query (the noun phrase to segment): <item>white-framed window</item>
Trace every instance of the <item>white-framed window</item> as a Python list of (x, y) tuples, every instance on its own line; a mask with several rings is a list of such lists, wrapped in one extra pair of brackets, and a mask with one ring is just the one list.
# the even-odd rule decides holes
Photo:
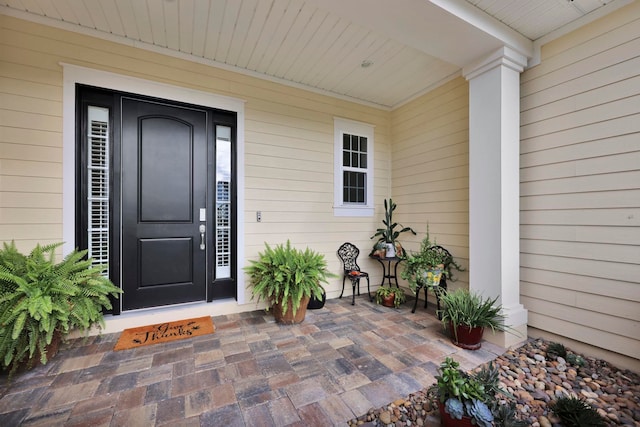
[(335, 142), (334, 151), (334, 216), (373, 216), (374, 211), (373, 200), (374, 136), (374, 126), (369, 124), (340, 118), (334, 118), (334, 138)]

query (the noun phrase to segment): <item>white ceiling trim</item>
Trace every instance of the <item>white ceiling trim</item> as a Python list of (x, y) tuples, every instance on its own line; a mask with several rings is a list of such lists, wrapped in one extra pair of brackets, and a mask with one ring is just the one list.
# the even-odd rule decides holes
[(408, 101), (392, 106), (385, 105), (321, 89), (316, 88), (292, 81), (271, 76), (250, 70), (191, 55), (181, 52), (125, 37), (107, 33), (102, 31), (88, 28), (64, 21), (13, 9), (0, 4), (0, 13), (12, 17), (85, 35), (149, 51), (156, 53), (229, 71), (298, 89), (367, 106), (386, 111), (390, 111), (398, 106), (410, 101)]

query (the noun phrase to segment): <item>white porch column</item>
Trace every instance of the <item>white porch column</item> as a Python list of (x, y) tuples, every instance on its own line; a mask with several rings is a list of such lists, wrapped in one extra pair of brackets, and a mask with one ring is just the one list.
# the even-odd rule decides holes
[(487, 57), (463, 69), (463, 73), (469, 84), (469, 223), (470, 255), (469, 275), (470, 290), (492, 298), (498, 296), (508, 325), (517, 330), (520, 335), (485, 332), (484, 338), (499, 345), (507, 347), (526, 339), (527, 312), (520, 303), (519, 260), (519, 152), (520, 76), (527, 59), (508, 47), (503, 47)]

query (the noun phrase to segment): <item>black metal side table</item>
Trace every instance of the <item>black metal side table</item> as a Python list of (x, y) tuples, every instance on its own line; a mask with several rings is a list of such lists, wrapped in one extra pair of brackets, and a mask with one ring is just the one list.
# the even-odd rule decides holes
[(385, 282), (385, 278), (388, 282), (389, 286), (392, 286), (392, 278), (394, 281), (396, 287), (399, 287), (397, 276), (397, 272), (398, 264), (404, 259), (397, 257), (379, 257), (371, 256), (369, 257), (376, 260), (382, 265), (383, 271), (383, 276), (381, 286), (384, 286)]

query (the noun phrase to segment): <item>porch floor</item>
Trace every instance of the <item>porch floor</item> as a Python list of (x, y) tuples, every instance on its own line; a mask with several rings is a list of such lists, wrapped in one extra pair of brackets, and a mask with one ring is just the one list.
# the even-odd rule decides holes
[(366, 295), (356, 298), (356, 306), (350, 306), (351, 297), (328, 300), (322, 309), (308, 311), (304, 323), (297, 325), (280, 325), (275, 323), (271, 314), (261, 311), (213, 317), (216, 332), (211, 335), (117, 352), (112, 351), (119, 334), (107, 334), (67, 342), (48, 364), (25, 373), (16, 374), (9, 383), (5, 375), (0, 378), (0, 426), (226, 426), (317, 426), (346, 425), (347, 421), (432, 384), (437, 366), (445, 357), (454, 353), (462, 368), (469, 369), (493, 359), (506, 350), (485, 341), (479, 351), (469, 351), (453, 346), (444, 334), (431, 306), (426, 311), (419, 302), (415, 315), (410, 312), (414, 301), (410, 299), (400, 309), (391, 309), (369, 302)]

